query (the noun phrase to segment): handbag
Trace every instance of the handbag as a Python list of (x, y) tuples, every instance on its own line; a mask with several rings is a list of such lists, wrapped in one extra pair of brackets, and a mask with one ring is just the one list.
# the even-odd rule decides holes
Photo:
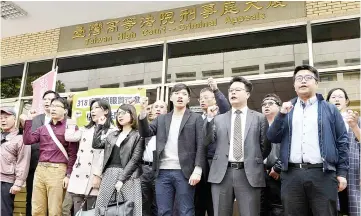
[[(99, 208), (100, 216), (133, 216), (134, 208), (134, 202), (132, 201), (127, 201), (124, 199), (124, 195), (121, 191), (119, 192), (122, 197), (123, 202), (119, 202), (117, 193), (115, 189), (112, 195), (112, 197), (115, 192), (116, 199), (116, 203), (111, 203), (111, 198), (109, 201), (106, 207)], [(76, 214), (76, 216), (94, 216), (96, 212), (94, 206), (92, 206), (92, 209), (87, 211), (82, 210), (82, 208), (90, 194), (90, 193), (93, 188), (91, 188), (88, 195), (84, 198), (83, 202), (81, 205), (80, 209)]]

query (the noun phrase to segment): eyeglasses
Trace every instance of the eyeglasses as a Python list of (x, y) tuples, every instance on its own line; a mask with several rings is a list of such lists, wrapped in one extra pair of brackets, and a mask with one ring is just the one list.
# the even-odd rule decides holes
[(229, 87), (228, 92), (232, 93), (230, 92), (237, 91), (235, 92), (247, 91), (243, 88), (236, 88), (232, 89), (234, 88), (230, 88)]
[(331, 99), (336, 99), (336, 98), (340, 99), (344, 99), (345, 97), (341, 95), (333, 95), (332, 94)]
[(58, 105), (52, 105), (54, 104), (50, 105), (50, 108), (64, 108), (64, 106)]
[(124, 115), (130, 112), (122, 110), (121, 110), (116, 112), (118, 113), (116, 114), (120, 115)]
[(263, 107), (264, 107), (268, 105), (269, 106), (271, 106), (277, 103), (274, 102), (272, 101), (268, 102), (265, 102), (260, 105)]
[(306, 75), (304, 76), (300, 75), (295, 77), (295, 81), (300, 82), (304, 81), (303, 80), (303, 78), (306, 82), (311, 80), (314, 79), (317, 81), (317, 80), (314, 76), (310, 75)]
[(207, 100), (205, 101), (215, 98), (213, 97), (200, 97), (198, 100), (199, 102), (203, 100)]

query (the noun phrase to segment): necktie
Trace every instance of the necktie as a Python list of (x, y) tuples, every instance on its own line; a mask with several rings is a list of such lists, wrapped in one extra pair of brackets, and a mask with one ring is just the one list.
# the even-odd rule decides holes
[(233, 154), (234, 158), (238, 161), (243, 157), (242, 135), (242, 131), (241, 114), (242, 113), (240, 110), (236, 110), (235, 112), (236, 116), (234, 123), (234, 127), (233, 148)]

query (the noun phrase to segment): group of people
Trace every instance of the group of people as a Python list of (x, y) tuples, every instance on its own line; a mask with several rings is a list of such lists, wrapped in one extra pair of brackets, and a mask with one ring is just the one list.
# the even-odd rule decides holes
[[(69, 102), (52, 91), (45, 92), (43, 98), (45, 114), (30, 111), (28, 115), (20, 115), (20, 122), (23, 127), (23, 134), (15, 127), (16, 113), (11, 108), (1, 108), (1, 216), (13, 215), (15, 196), (26, 182), (27, 194), (27, 215), (42, 216), (53, 216), (66, 215), (72, 205), (74, 213), (94, 210), (94, 215), (105, 215), (108, 205), (121, 200), (132, 215), (187, 216), (232, 216), (235, 198), (240, 216), (276, 216), (280, 215), (305, 216), (335, 216), (340, 212), (345, 215), (356, 216), (361, 215), (360, 184), (360, 121), (358, 113), (347, 108), (350, 102), (346, 91), (341, 88), (331, 89), (325, 100), (317, 91), (320, 73), (313, 67), (306, 64), (295, 68), (292, 82), (298, 97), (284, 103), (275, 93), (269, 93), (262, 100), (262, 113), (249, 109), (247, 103), (253, 88), (250, 81), (238, 75), (230, 80), (227, 99), (212, 78), (208, 79), (208, 86), (200, 91), (199, 102), (204, 114), (198, 114), (189, 110), (190, 88), (184, 84), (177, 84), (171, 89), (170, 98), (174, 109), (168, 113), (167, 103), (159, 100), (149, 106), (147, 98), (142, 98), (139, 114), (132, 103), (122, 104), (117, 110), (114, 124), (109, 103), (102, 99), (91, 100), (90, 107), (91, 119), (85, 127), (76, 126), (76, 115), (69, 117)], [(63, 205), (70, 200), (71, 205)]]

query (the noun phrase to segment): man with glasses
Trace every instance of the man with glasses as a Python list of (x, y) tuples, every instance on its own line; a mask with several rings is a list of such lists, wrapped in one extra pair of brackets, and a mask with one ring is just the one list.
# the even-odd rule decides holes
[(248, 99), (253, 88), (252, 83), (243, 77), (238, 76), (231, 79), (228, 98), (233, 108), (225, 114), (217, 115), (218, 111), (214, 106), (208, 108), (208, 121), (204, 129), (205, 133), (204, 141), (206, 145), (216, 142), (216, 148), (209, 174), (208, 182), (212, 183), (211, 189), (214, 208), (214, 215), (219, 216), (229, 216), (233, 215), (233, 206), (234, 200), (236, 197), (240, 215), (245, 216), (252, 216), (260, 214), (261, 197), (261, 188), (265, 187), (264, 168), (263, 161), (268, 155), (271, 149), (271, 145), (266, 138), (266, 134), (268, 127), (267, 120), (264, 115), (248, 108), (247, 103)]
[(348, 143), (347, 132), (341, 115), (335, 106), (326, 102), (321, 94), (316, 94), (319, 78), (319, 73), (314, 67), (307, 65), (303, 65), (295, 68), (293, 77), (295, 90), (298, 96), (290, 101), (283, 103), (280, 112), (276, 117), (267, 134), (268, 138), (274, 143), (281, 143), (282, 179), (281, 192), (281, 196), (284, 207), (285, 215), (303, 216), (310, 215), (309, 210), (310, 208), (313, 215), (322, 216), (337, 216), (337, 192), (344, 190), (347, 185), (346, 177), (348, 170)]
[[(208, 216), (214, 216), (213, 207), (212, 197), (211, 190), (211, 185), (208, 181), (208, 175), (210, 167), (216, 148), (215, 143), (212, 143), (207, 146), (206, 153), (208, 162), (203, 173), (204, 178), (201, 178), (200, 183), (196, 185), (195, 200), (195, 216), (206, 216), (206, 211)], [(231, 108), (227, 100), (223, 94), (218, 88), (216, 81), (212, 78), (208, 78), (208, 83), (209, 87), (203, 88), (200, 92), (200, 97), (198, 100), (203, 111), (202, 117), (206, 123), (207, 121), (207, 109), (211, 106), (218, 105), (219, 110), (219, 114), (225, 113)]]
[(65, 142), (66, 115), (69, 107), (68, 103), (65, 98), (57, 97), (52, 99), (49, 107), (51, 119), (48, 124), (40, 127), (33, 132), (31, 131), (33, 117), (37, 113), (31, 112), (28, 117), (22, 115), (20, 120), (25, 121), (24, 128), (24, 133), (23, 137), (25, 145), (29, 145), (39, 143), (39, 151), (40, 149), (39, 162), (35, 173), (34, 180), (32, 203), (32, 215), (48, 215), (53, 216), (62, 214), (62, 205), (63, 199), (68, 183), (71, 172), (76, 159), (77, 147), (77, 143)]
[[(266, 187), (264, 190), (264, 196), (262, 202), (264, 209), (264, 216), (283, 216), (283, 211), (282, 204), (280, 195), (281, 191), (280, 173), (282, 168), (280, 158), (280, 145), (272, 143), (272, 149), (270, 153), (265, 161), (267, 174), (266, 177)], [(269, 125), (271, 125), (275, 117), (278, 113), (280, 109), (282, 102), (278, 95), (274, 94), (267, 94), (262, 101), (262, 112), (266, 117)]]
[[(33, 183), (35, 171), (39, 160), (39, 143), (38, 143), (31, 145), (31, 155), (30, 166), (28, 176), (26, 180), (26, 214), (27, 216), (31, 216), (32, 207), (31, 206), (32, 199)], [(56, 97), (60, 97), (58, 93), (50, 90), (44, 93), (42, 99), (43, 97), (43, 105), (45, 113), (35, 116), (32, 121), (32, 128), (31, 126), (32, 131), (34, 131), (45, 124), (49, 123), (51, 119), (50, 110), (50, 104), (52, 99)], [(25, 122), (21, 121), (22, 126), (24, 127), (24, 123)], [(22, 118), (20, 115), (20, 120), (25, 118)]]

